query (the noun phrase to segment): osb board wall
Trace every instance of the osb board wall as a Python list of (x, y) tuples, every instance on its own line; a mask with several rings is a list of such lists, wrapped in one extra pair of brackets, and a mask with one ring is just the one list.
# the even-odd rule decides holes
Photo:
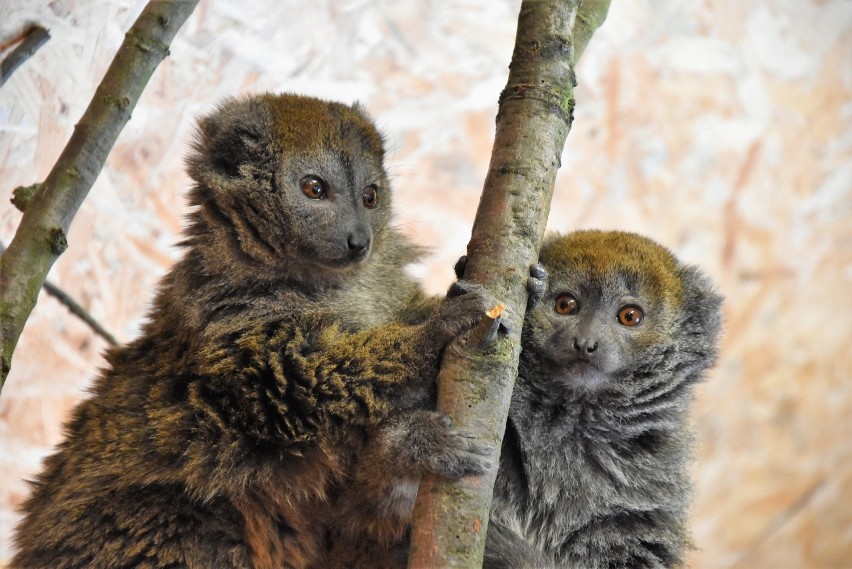
[[(852, 564), (852, 361), (849, 354), (852, 253), (850, 187), (852, 183), (852, 3), (842, 0), (681, 1), (615, 0), (607, 23), (594, 38), (579, 67), (576, 118), (565, 151), (550, 218), (550, 229), (615, 228), (645, 233), (711, 273), (726, 296), (726, 330), (721, 361), (699, 393), (694, 416), (700, 444), (697, 459), (693, 567), (838, 567)], [(188, 180), (182, 168), (194, 118), (225, 96), (264, 90), (288, 90), (366, 104), (389, 138), (399, 226), (434, 252), (416, 270), (431, 291), (440, 292), (450, 282), (452, 261), (464, 250), (489, 158), (497, 96), (505, 81), (519, 4), (517, 0), (413, 1), (202, 0), (153, 78), (72, 227), (67, 249), (49, 275), (122, 340), (134, 338), (159, 278), (175, 260)], [(0, 46), (33, 21), (49, 27), (53, 37), (0, 91), (0, 239), (10, 241), (21, 215), (7, 203), (13, 188), (45, 178), (142, 2), (4, 0), (0, 5)], [(0, 560), (9, 556), (14, 513), (43, 457), (61, 437), (61, 424), (102, 363), (103, 342), (51, 298), (42, 294), (21, 338), (0, 403)]]

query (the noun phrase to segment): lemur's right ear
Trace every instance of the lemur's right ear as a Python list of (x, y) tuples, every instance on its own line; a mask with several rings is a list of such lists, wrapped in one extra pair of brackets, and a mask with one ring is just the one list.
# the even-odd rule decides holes
[(272, 159), (269, 138), (271, 117), (267, 104), (262, 100), (254, 98), (230, 99), (219, 105), (215, 111), (199, 120), (192, 152), (187, 161), (188, 169), (191, 176), (199, 182), (208, 181), (211, 176), (219, 178), (236, 178), (251, 174), (243, 167), (262, 164)]

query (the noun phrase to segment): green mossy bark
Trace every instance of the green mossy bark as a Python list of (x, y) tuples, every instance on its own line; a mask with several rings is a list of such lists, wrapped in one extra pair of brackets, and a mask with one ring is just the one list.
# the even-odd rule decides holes
[(468, 477), (453, 483), (429, 477), (422, 482), (415, 509), (409, 563), (411, 569), (438, 567), (481, 567), (492, 491), (520, 352), (520, 338), (527, 297), (526, 282), (530, 265), (536, 261), (548, 214), (561, 154), (573, 117), (574, 63), (606, 16), (609, 0), (585, 0), (580, 9), (578, 0), (525, 0), (521, 6), (516, 40), (507, 86), (500, 95), (496, 133), (491, 162), (468, 246), (465, 278), (482, 284), (510, 309), (503, 316), (513, 333), (504, 336), (486, 353), (476, 353), (476, 347), (462, 343), (452, 346), (445, 355), (439, 379), (438, 409), (448, 414), (458, 426), (477, 433), (482, 439), (494, 442), (497, 449), (492, 472), (482, 477)]
[(59, 255), (67, 246), (66, 237), (71, 221), (102, 168), (109, 152), (131, 113), (149, 79), (162, 59), (168, 55), (168, 47), (177, 32), (196, 6), (197, 0), (151, 1), (130, 29), (67, 145), (50, 173), (26, 205), (26, 210), (14, 238), (0, 258), (0, 390), (9, 371), (15, 346), (48, 272)]
[(40, 184), (33, 184), (29, 186), (20, 186), (13, 190), (13, 196), (10, 201), (19, 211), (24, 212), (27, 206), (39, 188)]

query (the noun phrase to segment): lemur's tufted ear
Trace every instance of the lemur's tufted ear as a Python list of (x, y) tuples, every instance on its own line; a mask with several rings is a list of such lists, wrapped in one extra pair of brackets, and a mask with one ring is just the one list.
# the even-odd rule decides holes
[(244, 175), (241, 169), (244, 165), (262, 163), (271, 159), (271, 150), (268, 138), (271, 128), (271, 115), (265, 102), (256, 98), (231, 99), (223, 103), (212, 113), (199, 120), (192, 152), (187, 160), (190, 175), (199, 182), (209, 181), (210, 177), (225, 178), (232, 178)]
[(718, 344), (723, 322), (722, 310), (723, 298), (718, 292), (712, 280), (697, 267), (690, 265), (685, 265), (680, 268), (680, 277), (684, 287), (684, 305), (683, 314), (688, 315), (687, 320), (683, 322), (684, 334), (703, 339), (711, 345), (706, 347), (714, 352)]

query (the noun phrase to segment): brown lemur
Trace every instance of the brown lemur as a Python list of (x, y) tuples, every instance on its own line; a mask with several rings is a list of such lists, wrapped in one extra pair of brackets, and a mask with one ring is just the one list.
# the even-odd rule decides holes
[(182, 257), (163, 279), (140, 338), (107, 352), (107, 365), (66, 426), (66, 437), (34, 483), (16, 531), (13, 567), (151, 567), (304, 567), (323, 551), (330, 496), (364, 446), (366, 434), (395, 413), (413, 409), (408, 421), (411, 435), (423, 434), (404, 466), (454, 476), (487, 468), (490, 449), (453, 430), (439, 414), (432, 412), (439, 355), (444, 346), (473, 323), (493, 303), (480, 288), (460, 283), (454, 296), (442, 302), (427, 298), (402, 268), (422, 253), (390, 226), (391, 197), (381, 136), (362, 109), (301, 96), (265, 94), (227, 101), (199, 123), (197, 138), (187, 164), (194, 183)]
[[(546, 238), (539, 257), (549, 276), (540, 301), (529, 308), (525, 319), (519, 370), (502, 449), (488, 530), (484, 566), (488, 568), (611, 567), (671, 567), (683, 564), (690, 537), (687, 524), (691, 487), (688, 471), (692, 443), (687, 417), (695, 385), (715, 360), (721, 327), (721, 298), (698, 268), (680, 263), (667, 249), (640, 235), (618, 232), (584, 231)], [(375, 476), (398, 450), (394, 437), (376, 437), (354, 472), (355, 483), (342, 498), (331, 558), (336, 567), (371, 567), (375, 558), (388, 567), (405, 567), (410, 503), (386, 498), (384, 511), (391, 512), (393, 503), (409, 508), (385, 519), (398, 521), (395, 535), (386, 530), (365, 535), (364, 528), (374, 527), (357, 517), (365, 512), (377, 517), (366, 505), (383, 502), (368, 493), (383, 479), (383, 496), (398, 496), (388, 490), (392, 481)], [(397, 480), (402, 489), (411, 480)]]

